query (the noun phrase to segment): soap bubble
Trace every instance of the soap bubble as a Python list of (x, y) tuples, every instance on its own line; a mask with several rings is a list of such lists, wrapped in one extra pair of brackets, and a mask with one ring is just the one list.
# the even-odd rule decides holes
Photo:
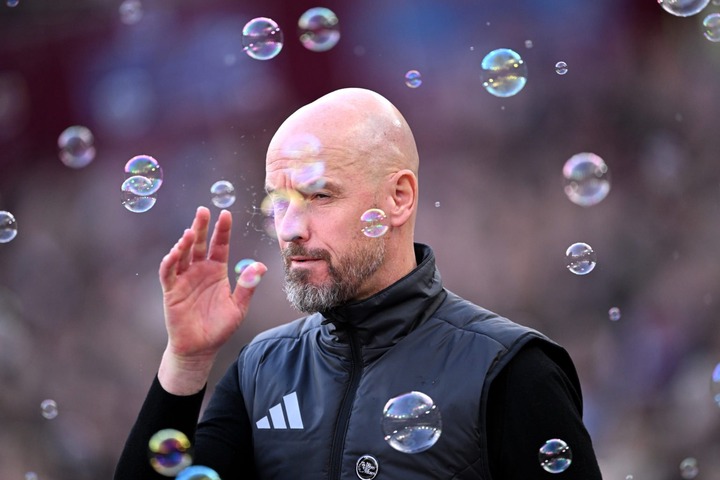
[(413, 88), (417, 88), (422, 85), (422, 80), (420, 72), (416, 70), (409, 70), (405, 75), (405, 83), (408, 87)]
[(432, 447), (440, 437), (442, 430), (442, 424), (440, 411), (429, 396), (421, 392), (412, 391), (390, 399), (386, 404), (383, 410), (382, 426), (384, 437), (391, 447), (401, 452), (412, 454), (424, 451)]
[(141, 2), (138, 0), (125, 0), (119, 5), (119, 10), (120, 18), (121, 22), (127, 25), (132, 25), (138, 23), (141, 19), (143, 15), (143, 10)]
[(227, 208), (234, 204), (236, 198), (234, 186), (229, 181), (221, 180), (214, 183), (211, 187), (212, 203), (219, 208)]
[(558, 439), (550, 439), (539, 449), (539, 460), (542, 467), (547, 472), (555, 474), (563, 472), (571, 465), (572, 459), (572, 451), (565, 441)]
[(533, 47), (534, 45), (532, 40), (526, 40), (524, 43), (526, 48), (529, 49)]
[(19, 0), (7, 0), (6, 3), (7, 6), (10, 7), (15, 7), (19, 4)]
[(658, 2), (665, 11), (676, 16), (685, 17), (695, 15), (701, 11), (709, 4), (710, 0), (658, 0)]
[(558, 61), (555, 65), (555, 70), (558, 75), (564, 75), (568, 72), (567, 63), (563, 61)]
[(150, 194), (146, 195), (137, 193), (139, 191), (149, 191), (153, 189), (153, 183), (147, 177), (136, 175), (125, 180), (121, 186), (121, 192), (122, 196), (121, 201), (122, 205), (128, 210), (134, 213), (144, 213), (151, 209), (156, 204), (156, 194)]
[(316, 52), (323, 52), (331, 49), (337, 44), (340, 38), (339, 25), (338, 19), (334, 12), (327, 8), (321, 7), (316, 7), (308, 10), (302, 14), (298, 21), (298, 26), (300, 35), (299, 38), (303, 46), (309, 50)]
[(680, 472), (683, 479), (687, 480), (691, 480), (696, 478), (699, 472), (698, 464), (696, 459), (691, 457), (683, 459), (680, 465)]
[(277, 23), (272, 19), (264, 17), (259, 17), (251, 20), (245, 25), (242, 31), (242, 38), (243, 50), (249, 56), (254, 59), (261, 60), (268, 60), (273, 58), (279, 54), (283, 46), (283, 34)]
[(712, 375), (711, 382), (711, 393), (713, 397), (713, 401), (720, 407), (720, 362), (715, 367)]
[(378, 238), (385, 234), (390, 227), (384, 223), (387, 217), (384, 211), (375, 207), (364, 212), (361, 217), (361, 220), (364, 224), (362, 231), (365, 236), (372, 238)]
[(58, 137), (59, 157), (64, 164), (69, 167), (78, 169), (87, 166), (95, 158), (96, 152), (94, 145), (94, 138), (91, 132), (87, 127), (77, 125), (66, 128)]
[(35, 472), (29, 471), (31, 472), (26, 472), (24, 478), (26, 480), (38, 480), (38, 476)]
[(155, 471), (164, 476), (173, 477), (192, 463), (191, 444), (188, 438), (184, 433), (174, 429), (164, 429), (155, 433), (150, 439), (148, 445), (148, 452), (150, 464)]
[(0, 243), (7, 243), (11, 241), (16, 237), (17, 233), (17, 223), (14, 216), (10, 212), (4, 211), (0, 211)]
[(188, 467), (184, 469), (177, 475), (176, 480), (221, 480), (217, 472), (210, 468), (205, 466), (198, 465), (194, 465)]
[(46, 399), (41, 402), (40, 408), (41, 406), (41, 413), (44, 418), (49, 419), (53, 419), (57, 417), (58, 413), (58, 408), (57, 404), (54, 400), (50, 399)]
[(494, 50), (485, 56), (481, 63), (482, 71), (481, 78), (485, 89), (490, 93), (498, 97), (507, 97), (515, 95), (525, 86), (527, 79), (527, 67), (519, 55), (514, 50), (502, 48)]
[(252, 275), (247, 274), (243, 275), (242, 274), (247, 268), (256, 261), (252, 259), (243, 259), (236, 263), (234, 269), (235, 273), (238, 284), (245, 288), (252, 288), (256, 287), (259, 283), (261, 279), (260, 275), (256, 273)]
[(150, 182), (150, 188), (141, 193), (133, 192), (140, 195), (151, 195), (157, 192), (161, 186), (163, 181), (163, 171), (156, 159), (148, 155), (137, 155), (129, 160), (124, 167), (126, 178), (134, 176), (139, 176), (146, 177)]
[(620, 320), (621, 316), (621, 312), (619, 308), (617, 307), (613, 307), (609, 309), (608, 314), (610, 320), (612, 321), (616, 321)]
[(325, 186), (325, 179), (324, 175), (325, 171), (325, 163), (321, 161), (317, 161), (298, 165), (291, 169), (291, 180), (297, 190), (306, 194), (311, 194), (321, 189)]
[(609, 169), (601, 157), (592, 153), (583, 152), (575, 155), (566, 161), (563, 167), (564, 185), (564, 190), (568, 198), (574, 203), (581, 206), (593, 206), (603, 200), (607, 195), (610, 189), (610, 180)]
[(441, 206), (441, 203), (438, 201), (436, 201), (434, 205), (437, 209), (438, 208)]
[(710, 13), (703, 21), (703, 31), (705, 38), (712, 42), (720, 42), (720, 13)]
[(566, 251), (566, 266), (571, 272), (577, 275), (584, 275), (590, 273), (595, 268), (597, 259), (595, 253), (591, 247), (585, 243), (579, 242), (571, 245)]

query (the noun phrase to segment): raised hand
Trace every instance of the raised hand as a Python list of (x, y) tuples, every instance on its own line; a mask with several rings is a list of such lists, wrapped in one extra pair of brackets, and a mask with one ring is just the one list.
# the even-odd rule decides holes
[(231, 213), (222, 210), (215, 225), (209, 245), (207, 241), (210, 213), (206, 207), (199, 207), (191, 226), (162, 260), (159, 270), (160, 281), (163, 291), (165, 322), (168, 333), (168, 342), (158, 374), (162, 386), (171, 393), (185, 395), (199, 391), (204, 385), (217, 352), (237, 329), (245, 318), (256, 283), (251, 280), (261, 277), (267, 270), (264, 264), (256, 262), (245, 269), (235, 288), (231, 289), (228, 274), (229, 245), (232, 223)]

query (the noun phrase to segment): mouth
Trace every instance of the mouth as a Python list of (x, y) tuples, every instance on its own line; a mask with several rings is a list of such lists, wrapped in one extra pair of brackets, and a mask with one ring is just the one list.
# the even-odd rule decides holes
[(291, 265), (309, 265), (318, 262), (323, 261), (322, 258), (303, 256), (292, 256), (288, 258)]

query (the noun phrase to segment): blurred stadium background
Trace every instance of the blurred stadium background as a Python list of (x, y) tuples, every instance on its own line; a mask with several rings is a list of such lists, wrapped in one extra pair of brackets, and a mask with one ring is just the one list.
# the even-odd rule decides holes
[[(577, 363), (585, 399), (585, 420), (592, 434), (604, 479), (693, 479), (678, 467), (685, 458), (697, 459), (699, 479), (720, 479), (720, 408), (713, 398), (712, 372), (720, 361), (720, 133), (720, 45), (703, 37), (702, 18), (720, 9), (714, 2), (694, 17), (674, 17), (652, 0), (540, 0), (356, 1), (142, 0), (142, 17), (129, 25), (119, 17), (120, 0), (19, 0), (17, 6), (0, 5), (0, 209), (14, 213), (18, 237), (0, 246), (0, 479), (22, 479), (31, 471), (41, 480), (95, 480), (109, 477), (159, 361), (165, 341), (157, 266), (201, 204), (210, 206), (210, 185), (223, 178), (235, 184), (233, 261), (252, 256), (271, 267), (242, 330), (224, 350), (213, 377), (214, 382), (244, 343), (259, 331), (297, 317), (284, 300), (277, 246), (261, 232), (254, 209), (262, 199), (265, 149), (274, 130), (296, 108), (335, 88), (354, 86), (374, 89), (396, 103), (414, 130), (421, 154), (421, 198), (416, 239), (434, 246), (446, 287), (481, 305), (544, 332), (566, 346)], [(600, 204), (585, 208), (570, 202), (563, 191), (562, 166), (578, 152), (595, 152), (611, 170), (611, 192)], [(129, 213), (119, 202), (124, 163), (137, 154), (153, 155), (165, 171), (156, 206), (144, 214)], [(517, 95), (500, 99), (483, 90), (479, 66), (485, 54), (500, 47), (518, 51), (528, 68), (528, 83)], [(323, 53), (306, 50), (297, 39), (297, 20), (306, 9), (319, 6), (331, 8), (339, 17), (341, 38), (335, 48)], [(260, 16), (273, 18), (284, 31), (285, 44), (277, 58), (258, 62), (242, 52), (241, 31), (246, 22)], [(94, 133), (97, 155), (86, 168), (70, 169), (58, 159), (57, 136), (70, 125), (84, 125)], [(598, 265), (589, 275), (575, 276), (565, 266), (565, 248), (582, 240), (597, 252)], [(55, 399), (59, 415), (50, 421), (41, 415), (40, 402)], [(420, 88), (407, 88), (403, 75), (412, 68), (423, 74)], [(607, 318), (612, 306), (623, 312), (618, 322)], [(555, 73), (556, 61), (567, 62), (567, 75)]]

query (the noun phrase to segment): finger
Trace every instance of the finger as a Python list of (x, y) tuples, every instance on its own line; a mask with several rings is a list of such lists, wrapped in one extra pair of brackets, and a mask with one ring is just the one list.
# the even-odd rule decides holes
[(162, 260), (159, 269), (159, 276), (161, 285), (165, 291), (171, 288), (174, 284), (175, 280), (177, 277), (178, 269), (181, 257), (181, 253), (180, 246), (186, 233), (183, 234), (183, 235), (176, 243)]
[(204, 260), (207, 255), (207, 236), (210, 217), (210, 211), (205, 207), (198, 207), (191, 229), (195, 232), (195, 240), (192, 247), (192, 260)]
[(195, 231), (186, 228), (183, 235), (174, 248), (178, 253), (178, 263), (176, 271), (177, 275), (181, 274), (189, 268), (192, 248), (195, 240)]
[(222, 210), (215, 225), (210, 242), (208, 258), (212, 260), (227, 263), (229, 256), (229, 244), (231, 235), (232, 221), (232, 216), (230, 212), (226, 210)]
[(245, 268), (237, 279), (237, 283), (233, 295), (237, 305), (241, 306), (247, 309), (251, 298), (256, 288), (267, 271), (267, 267), (262, 262), (255, 262), (246, 268)]

